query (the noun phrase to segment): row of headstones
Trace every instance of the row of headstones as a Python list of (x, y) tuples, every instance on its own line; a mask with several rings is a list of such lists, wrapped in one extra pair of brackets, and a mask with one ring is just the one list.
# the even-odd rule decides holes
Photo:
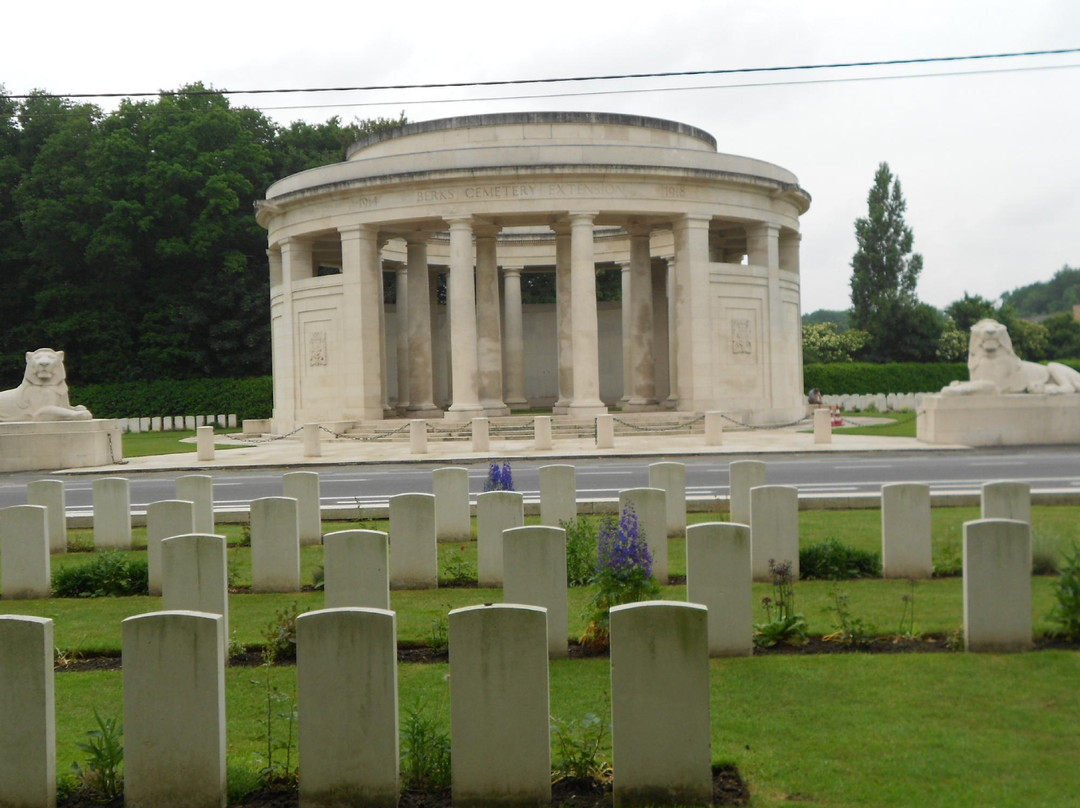
[(861, 394), (857, 395), (839, 394), (824, 395), (821, 402), (826, 406), (839, 406), (846, 411), (865, 411), (872, 406), (879, 412), (905, 410), (916, 410), (921, 406), (923, 398), (932, 393), (896, 393), (882, 394)]
[(219, 425), (228, 428), (237, 428), (238, 424), (237, 414), (218, 415), (178, 416), (163, 416), (128, 418), (122, 418), (116, 419), (121, 430), (132, 433), (137, 433), (155, 431), (194, 430), (201, 426), (212, 426)]
[[(691, 604), (656, 601), (611, 609), (611, 715), (615, 805), (708, 804), (712, 798), (710, 689), (705, 609)], [(449, 613), (451, 778), (453, 802), (494, 805), (548, 804), (551, 799), (550, 721), (546, 613), (541, 607), (499, 604), (457, 609)], [(308, 612), (297, 619), (298, 744), (301, 804), (329, 806), (397, 806), (399, 793), (399, 722), (395, 613), (387, 610), (348, 608)], [(226, 783), (225, 627), (220, 616), (192, 611), (162, 611), (123, 620), (123, 717), (125, 733), (124, 790), (127, 805), (174, 805), (180, 793), (187, 808), (224, 806)], [(55, 805), (56, 770), (52, 620), (6, 615), (0, 618), (0, 737), (0, 793), (9, 804), (35, 808)]]

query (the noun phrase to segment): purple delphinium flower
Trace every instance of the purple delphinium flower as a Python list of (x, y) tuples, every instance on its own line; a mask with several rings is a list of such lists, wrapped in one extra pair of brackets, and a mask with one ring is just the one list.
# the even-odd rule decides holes
[(493, 461), (489, 465), (488, 476), (484, 486), (484, 491), (514, 491), (511, 467), (509, 461), (504, 461), (501, 465), (497, 462)]
[(598, 565), (602, 568), (606, 567), (614, 571), (627, 572), (636, 568), (642, 570), (646, 578), (650, 576), (652, 560), (645, 538), (641, 534), (636, 513), (631, 505), (627, 505), (623, 510), (617, 523), (611, 518), (604, 519), (598, 532)]

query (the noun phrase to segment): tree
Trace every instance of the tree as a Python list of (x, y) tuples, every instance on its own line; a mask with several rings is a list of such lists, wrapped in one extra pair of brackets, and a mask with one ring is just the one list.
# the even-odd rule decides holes
[(952, 303), (945, 309), (946, 315), (950, 317), (955, 324), (956, 329), (966, 334), (970, 332), (970, 328), (980, 320), (988, 318), (997, 319), (998, 313), (992, 302), (978, 295), (970, 295), (965, 291), (963, 298)]
[[(852, 327), (867, 331), (872, 335), (869, 355), (877, 361), (899, 360), (919, 351), (917, 346), (907, 346), (908, 339), (921, 335), (907, 334), (903, 329), (916, 325), (923, 327), (929, 325), (926, 314), (917, 312), (916, 284), (923, 265), (922, 255), (912, 253), (914, 235), (903, 219), (906, 206), (899, 179), (893, 177), (886, 162), (879, 165), (868, 198), (868, 216), (855, 221), (857, 249), (851, 261)], [(926, 348), (932, 356), (935, 347), (931, 345)]]

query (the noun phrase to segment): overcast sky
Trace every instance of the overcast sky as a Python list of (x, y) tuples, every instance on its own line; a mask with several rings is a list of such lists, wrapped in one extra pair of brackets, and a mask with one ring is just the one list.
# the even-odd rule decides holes
[[(230, 3), (226, 2), (149, 3), (4, 3), (0, 79), (9, 94), (39, 88), (55, 93), (151, 92), (200, 81), (219, 89), (297, 88), (449, 82), (744, 68), (1080, 48), (1080, 3), (1075, 0), (802, 0), (626, 2), (485, 2), (412, 0)], [(771, 161), (794, 172), (814, 200), (802, 223), (802, 310), (849, 307), (850, 260), (855, 248), (853, 221), (866, 212), (866, 197), (879, 162), (886, 161), (901, 180), (917, 250), (925, 259), (917, 294), (940, 308), (967, 292), (992, 298), (1020, 285), (1047, 279), (1064, 264), (1080, 267), (1080, 58), (1079, 54), (934, 65), (528, 86), (231, 97), (234, 105), (259, 106), (277, 121), (405, 115), (412, 121), (499, 111), (586, 110), (639, 114), (685, 122), (714, 134), (720, 151)], [(1012, 72), (867, 81), (849, 79), (990, 69)], [(518, 96), (586, 92), (605, 94), (524, 98)]]

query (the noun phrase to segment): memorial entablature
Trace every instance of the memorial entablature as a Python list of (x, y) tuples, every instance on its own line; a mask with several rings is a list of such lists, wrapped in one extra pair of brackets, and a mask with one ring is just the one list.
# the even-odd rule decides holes
[[(550, 404), (556, 413), (590, 417), (616, 405), (624, 410), (675, 409), (685, 412), (719, 410), (756, 423), (787, 421), (803, 416), (798, 219), (811, 202), (793, 174), (768, 162), (717, 153), (715, 139), (699, 129), (671, 121), (603, 113), (508, 113), (420, 122), (377, 133), (352, 145), (345, 161), (292, 175), (270, 186), (256, 213), (269, 235), (275, 432), (307, 422), (342, 422), (378, 419), (394, 409), (414, 417), (469, 418)], [(522, 305), (522, 273), (554, 272), (555, 305)], [(622, 303), (596, 303), (596, 272), (605, 269), (622, 270)], [(396, 272), (396, 304), (384, 303), (383, 272)]]

